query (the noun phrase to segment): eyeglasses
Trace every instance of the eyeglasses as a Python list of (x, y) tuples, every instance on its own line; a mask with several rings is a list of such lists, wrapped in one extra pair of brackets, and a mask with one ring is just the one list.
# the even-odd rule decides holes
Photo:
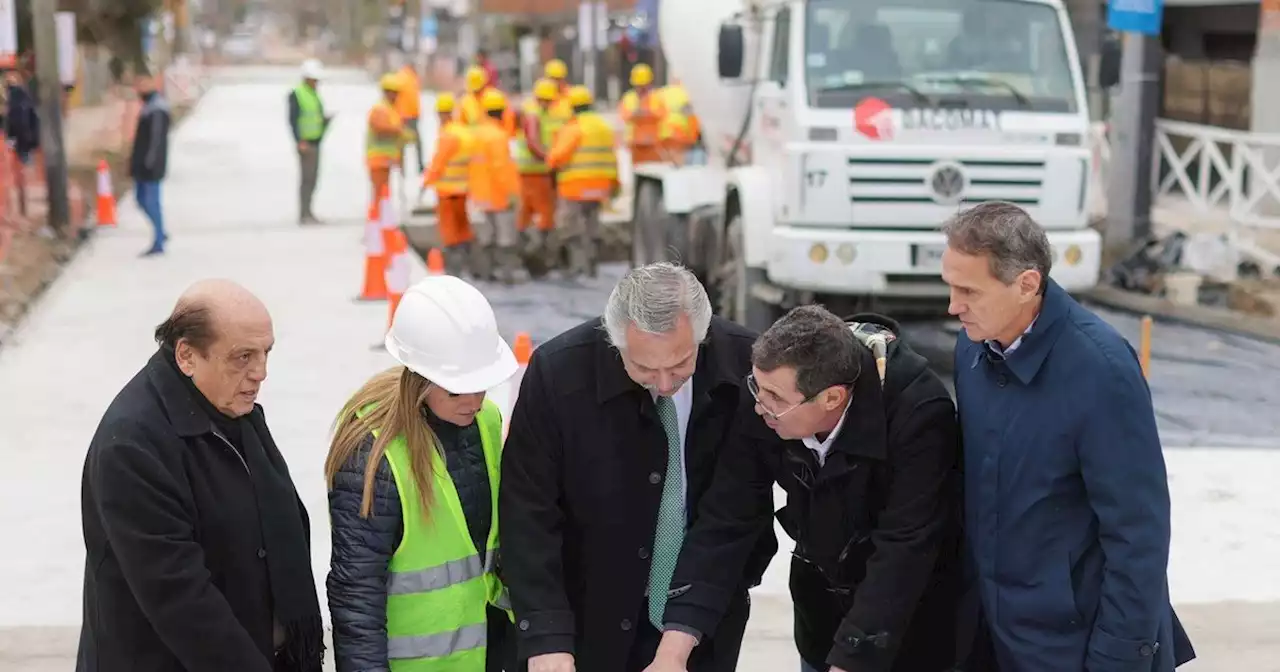
[[(794, 410), (814, 400), (821, 392), (810, 396), (794, 404), (788, 408), (780, 412), (776, 412), (769, 408), (768, 404), (761, 400), (760, 393), (761, 391), (758, 382), (753, 374), (748, 374), (745, 380), (747, 388), (754, 400), (764, 411), (765, 415), (774, 420), (777, 420)], [(852, 390), (854, 383), (847, 383), (842, 385)]]
[(780, 412), (774, 412), (765, 402), (761, 400), (759, 385), (753, 373), (746, 376), (746, 385), (755, 402), (763, 409), (766, 415), (774, 420), (777, 420), (799, 407), (813, 400), (817, 395), (810, 396), (786, 409)]

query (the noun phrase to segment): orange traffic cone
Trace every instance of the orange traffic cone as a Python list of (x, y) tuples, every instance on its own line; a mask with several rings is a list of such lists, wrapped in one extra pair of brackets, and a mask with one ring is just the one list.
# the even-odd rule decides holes
[(507, 398), (507, 407), (502, 409), (504, 440), (509, 429), (509, 421), (518, 398), (522, 379), (532, 355), (533, 347), (529, 332), (517, 332), (512, 349), (518, 365), (517, 371), (507, 383), (509, 391)]
[(395, 313), (404, 294), (410, 286), (411, 274), (411, 267), (407, 240), (402, 231), (395, 229), (391, 233), (386, 251), (387, 264), (386, 279), (389, 306), (387, 328), (389, 332), (393, 321)]
[(105, 159), (101, 159), (97, 169), (97, 201), (96, 205), (98, 226), (109, 226), (113, 227), (117, 225), (116, 201), (113, 192), (108, 163)]
[(378, 205), (374, 204), (370, 206), (365, 227), (364, 243), (365, 251), (365, 263), (363, 287), (357, 301), (379, 301), (388, 299), (386, 279), (386, 247), (381, 227)]
[(431, 248), (428, 253), (426, 261), (428, 275), (435, 276), (446, 274), (443, 254), (439, 248)]

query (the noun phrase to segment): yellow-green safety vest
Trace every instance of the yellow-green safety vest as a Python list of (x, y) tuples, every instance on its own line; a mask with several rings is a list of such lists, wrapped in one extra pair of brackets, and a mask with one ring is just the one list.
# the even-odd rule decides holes
[(557, 180), (565, 182), (596, 179), (617, 179), (617, 164), (613, 129), (605, 119), (595, 112), (584, 112), (577, 115), (576, 122), (581, 130), (581, 141), (565, 169), (560, 174)]
[(476, 549), (466, 523), (457, 492), (442, 455), (434, 450), (431, 459), (434, 507), (425, 519), (404, 436), (398, 436), (388, 444), (385, 453), (396, 483), (403, 514), (403, 537), (389, 564), (387, 615), (388, 657), (392, 672), (484, 672), (487, 646), (487, 604), (503, 609), (514, 623), (507, 592), (494, 572), (498, 548), (498, 520), (497, 513), (502, 443), (502, 417), (495, 403), (486, 400), (477, 416), (490, 484), (493, 520), (484, 552)]
[[(389, 164), (400, 164), (402, 148), (406, 140), (404, 132), (395, 135), (375, 133), (371, 125), (367, 130), (366, 141), (366, 159), (371, 163), (380, 163), (377, 159), (383, 159)], [(398, 120), (399, 116), (389, 103), (384, 100), (377, 103), (383, 107)]]
[(299, 115), (297, 120), (298, 132), (301, 140), (311, 142), (320, 140), (323, 135), (325, 123), (322, 105), (317, 92), (311, 87), (304, 84), (300, 84), (295, 87), (294, 92), (299, 108)]
[[(534, 101), (526, 101), (523, 111), (523, 115), (534, 116), (539, 120), (540, 142), (546, 152), (551, 151), (556, 132), (562, 127), (564, 122), (549, 111), (543, 110), (541, 106)], [(544, 160), (539, 160), (530, 150), (522, 128), (517, 132), (516, 143), (516, 153), (515, 157), (521, 174), (548, 174), (549, 169)]]

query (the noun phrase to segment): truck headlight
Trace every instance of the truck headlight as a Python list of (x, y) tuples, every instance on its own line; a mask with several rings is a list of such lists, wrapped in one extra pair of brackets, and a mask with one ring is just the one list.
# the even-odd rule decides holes
[(809, 257), (812, 262), (821, 264), (825, 262), (829, 255), (827, 248), (823, 243), (817, 243), (812, 246), (809, 251)]
[(853, 262), (856, 257), (856, 250), (853, 244), (849, 243), (844, 243), (839, 246), (836, 251), (836, 256), (842, 263), (849, 264)]
[(1070, 245), (1066, 250), (1063, 256), (1065, 262), (1071, 266), (1075, 266), (1079, 264), (1083, 256), (1081, 248), (1077, 245)]

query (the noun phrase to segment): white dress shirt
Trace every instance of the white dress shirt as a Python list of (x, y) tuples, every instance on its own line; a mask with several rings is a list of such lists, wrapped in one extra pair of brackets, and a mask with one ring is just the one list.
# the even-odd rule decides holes
[(820, 466), (824, 465), (826, 456), (827, 456), (845, 421), (852, 399), (850, 398), (846, 405), (844, 410), (837, 424), (824, 440), (820, 441), (813, 435), (807, 437), (803, 437), (802, 441), (806, 447), (815, 452)]

